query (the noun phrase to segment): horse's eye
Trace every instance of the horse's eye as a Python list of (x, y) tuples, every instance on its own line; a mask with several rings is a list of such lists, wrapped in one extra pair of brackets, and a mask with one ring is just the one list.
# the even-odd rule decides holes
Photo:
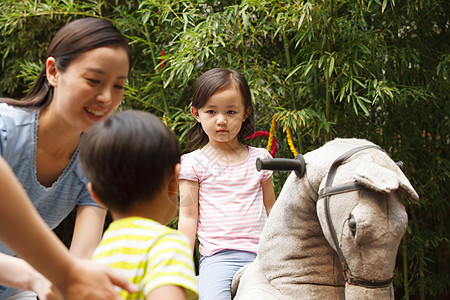
[(356, 221), (353, 215), (351, 213), (348, 223), (349, 228), (353, 235), (355, 235), (356, 231)]

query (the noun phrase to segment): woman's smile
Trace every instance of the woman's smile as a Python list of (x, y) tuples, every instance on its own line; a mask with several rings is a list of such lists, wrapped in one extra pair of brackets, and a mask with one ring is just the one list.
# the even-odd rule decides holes
[(105, 115), (105, 111), (99, 110), (92, 108), (87, 108), (86, 106), (85, 111), (86, 111), (90, 114), (94, 115), (96, 117), (103, 117)]

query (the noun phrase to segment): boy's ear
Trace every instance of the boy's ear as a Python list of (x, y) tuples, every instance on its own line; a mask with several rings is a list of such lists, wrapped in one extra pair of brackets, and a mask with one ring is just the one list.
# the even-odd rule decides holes
[(96, 193), (93, 189), (92, 187), (92, 183), (90, 182), (88, 182), (87, 186), (88, 190), (90, 193), (95, 202), (96, 202), (100, 205), (104, 207), (107, 207), (100, 199)]
[(46, 61), (46, 77), (50, 85), (54, 87), (57, 87), (58, 83), (58, 80), (60, 72), (59, 71), (56, 64), (56, 59), (53, 57), (48, 57)]
[(179, 162), (174, 168), (174, 170), (172, 174), (172, 176), (170, 176), (168, 184), (168, 193), (170, 194), (174, 194), (178, 195), (178, 190), (179, 176), (181, 168), (181, 164)]
[(198, 122), (200, 123), (199, 115), (198, 110), (198, 109), (192, 106), (191, 105), (190, 111), (191, 113)]

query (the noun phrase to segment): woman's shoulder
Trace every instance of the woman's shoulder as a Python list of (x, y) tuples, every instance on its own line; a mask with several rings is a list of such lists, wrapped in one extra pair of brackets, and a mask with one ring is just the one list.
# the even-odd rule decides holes
[(0, 103), (0, 117), (6, 122), (10, 123), (15, 126), (20, 126), (35, 122), (35, 117), (36, 109), (24, 108), (17, 107), (4, 103)]
[(0, 103), (0, 149), (3, 156), (6, 157), (10, 164), (13, 162), (19, 163), (21, 158), (16, 154), (26, 152), (31, 149), (32, 152), (36, 141), (34, 137), (36, 130), (36, 115), (28, 109), (24, 109), (12, 106), (4, 103)]

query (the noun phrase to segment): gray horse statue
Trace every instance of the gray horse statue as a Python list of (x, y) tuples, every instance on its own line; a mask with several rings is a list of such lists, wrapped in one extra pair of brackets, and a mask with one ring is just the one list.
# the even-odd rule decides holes
[(239, 270), (233, 278), (232, 293), (236, 300), (253, 299), (394, 299), (392, 282), (397, 250), (408, 223), (407, 214), (401, 199), (401, 194), (414, 203), (420, 198), (400, 168), (381, 148), (370, 142), (360, 139), (336, 139), (315, 150), (293, 160), (278, 159), (258, 161), (258, 168), (294, 170), (287, 179), (264, 227), (260, 241), (258, 254), (254, 262)]

